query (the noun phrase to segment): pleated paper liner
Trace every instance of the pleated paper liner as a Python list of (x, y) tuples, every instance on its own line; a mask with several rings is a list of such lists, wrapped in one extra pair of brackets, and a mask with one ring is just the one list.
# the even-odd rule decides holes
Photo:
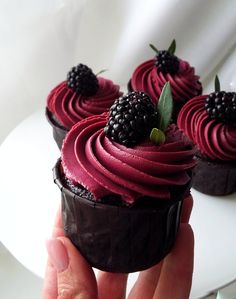
[(195, 158), (197, 163), (193, 171), (193, 177), (192, 186), (197, 190), (205, 194), (214, 195), (225, 195), (233, 193), (236, 191), (236, 162), (217, 162), (208, 160), (202, 157), (196, 156)]
[(160, 200), (156, 207), (138, 207), (116, 206), (92, 201), (71, 192), (63, 182), (60, 165), (60, 158), (53, 169), (54, 181), (61, 190), (62, 206), (62, 216), (65, 233), (79, 250), (82, 255), (86, 258), (90, 265), (104, 271), (126, 273), (140, 271), (148, 268), (160, 262), (171, 250), (174, 245), (179, 226), (182, 206), (182, 201), (189, 192), (189, 185), (185, 187), (181, 194), (176, 194), (175, 199), (169, 200)]
[(46, 108), (45, 114), (47, 119), (53, 130), (53, 137), (59, 149), (61, 150), (62, 144), (66, 134), (67, 134), (68, 130), (64, 127), (59, 124), (55, 119), (53, 116), (53, 114)]

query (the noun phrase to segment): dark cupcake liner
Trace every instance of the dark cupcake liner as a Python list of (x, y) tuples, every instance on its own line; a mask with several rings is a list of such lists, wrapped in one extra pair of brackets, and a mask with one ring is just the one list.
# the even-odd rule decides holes
[(219, 163), (205, 159), (199, 156), (195, 157), (197, 163), (193, 171), (193, 177), (192, 184), (193, 188), (205, 194), (212, 195), (225, 195), (233, 193), (236, 191), (236, 162), (219, 162)]
[(126, 273), (140, 271), (148, 268), (160, 262), (171, 250), (174, 245), (179, 226), (182, 207), (182, 200), (189, 191), (189, 186), (173, 200), (164, 201), (160, 199), (161, 203), (158, 207), (140, 208), (109, 205), (89, 200), (73, 193), (64, 185), (60, 170), (60, 161), (59, 159), (53, 170), (54, 176), (54, 181), (61, 190), (62, 206), (62, 217), (65, 234), (79, 250), (82, 255), (86, 258), (90, 265), (104, 271)]
[(62, 144), (65, 137), (68, 131), (67, 129), (58, 123), (52, 113), (46, 108), (45, 114), (47, 119), (47, 120), (51, 126), (53, 130), (53, 137), (59, 149), (61, 150)]

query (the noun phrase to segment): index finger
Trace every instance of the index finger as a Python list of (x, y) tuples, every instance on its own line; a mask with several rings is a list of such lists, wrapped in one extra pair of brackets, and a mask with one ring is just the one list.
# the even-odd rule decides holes
[(161, 274), (158, 285), (153, 298), (158, 299), (167, 298), (173, 299), (171, 298), (180, 299), (189, 298), (189, 294), (191, 289), (193, 269), (194, 255), (194, 237), (192, 229), (190, 225), (185, 223), (181, 223), (179, 233), (174, 247), (170, 254), (166, 257), (163, 265)]
[(193, 206), (193, 199), (191, 194), (189, 195), (183, 200), (183, 204), (181, 218), (181, 223), (188, 223), (190, 218), (191, 213)]
[[(43, 290), (43, 299), (55, 299), (58, 297), (57, 280), (57, 272), (55, 268), (53, 266), (50, 260), (51, 259), (48, 259), (45, 271), (44, 281)], [(62, 223), (61, 210), (61, 205), (59, 205), (56, 215), (53, 228), (52, 234), (52, 238), (56, 238), (59, 237), (64, 236), (64, 232)]]
[(65, 236), (64, 230), (63, 228), (62, 217), (61, 208), (61, 204), (60, 204), (58, 209), (57, 212), (54, 224), (52, 235), (53, 238), (62, 237), (60, 236)]

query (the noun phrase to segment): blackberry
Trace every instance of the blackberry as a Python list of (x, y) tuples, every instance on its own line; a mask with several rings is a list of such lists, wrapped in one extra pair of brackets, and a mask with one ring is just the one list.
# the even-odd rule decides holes
[(211, 93), (205, 101), (205, 108), (211, 118), (214, 119), (221, 121), (224, 123), (236, 125), (236, 94), (235, 92), (231, 92), (219, 91), (220, 92), (215, 92)]
[(118, 98), (110, 108), (109, 117), (108, 121), (104, 129), (107, 136), (111, 139), (117, 142), (126, 146), (131, 147), (137, 144), (146, 138), (154, 126), (156, 119), (156, 114), (154, 106), (149, 96), (143, 92), (131, 92), (122, 97)]
[(67, 84), (69, 88), (70, 88), (77, 93), (83, 96), (90, 96), (95, 95), (98, 90), (99, 86), (97, 77), (96, 76), (92, 71), (90, 68), (83, 64), (78, 64), (78, 65), (74, 67), (68, 72), (67, 77)]
[(161, 73), (166, 74), (168, 73), (172, 75), (176, 74), (178, 72), (179, 68), (179, 59), (173, 54), (166, 50), (161, 50), (163, 51), (158, 51), (158, 52), (156, 56), (156, 60), (155, 64), (158, 72), (163, 72)]

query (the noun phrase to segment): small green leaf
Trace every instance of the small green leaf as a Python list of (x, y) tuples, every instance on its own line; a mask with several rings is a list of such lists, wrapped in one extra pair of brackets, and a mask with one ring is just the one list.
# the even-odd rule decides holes
[(216, 75), (215, 80), (214, 84), (215, 82), (215, 92), (219, 92), (220, 90), (220, 82), (218, 76), (219, 75)]
[(159, 52), (157, 48), (152, 44), (149, 44), (149, 45), (152, 49), (153, 51), (154, 49), (154, 53), (155, 51), (157, 55)]
[(96, 76), (97, 76), (107, 71), (107, 69), (103, 69), (97, 73)]
[(150, 134), (150, 140), (157, 145), (163, 144), (165, 141), (165, 136), (164, 132), (159, 129), (155, 128), (153, 128)]
[(176, 43), (175, 39), (174, 39), (168, 49), (168, 52), (173, 55), (174, 55), (176, 48)]
[(160, 97), (157, 103), (157, 108), (159, 119), (158, 128), (164, 131), (166, 130), (170, 122), (172, 116), (173, 106), (173, 101), (171, 91), (170, 83), (168, 81), (164, 86), (161, 93)]

